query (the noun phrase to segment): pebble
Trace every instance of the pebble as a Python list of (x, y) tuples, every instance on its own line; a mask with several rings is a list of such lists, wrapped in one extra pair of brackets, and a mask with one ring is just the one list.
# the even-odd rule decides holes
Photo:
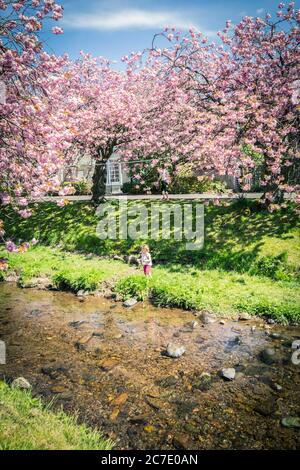
[(297, 340), (293, 341), (293, 342), (291, 346), (292, 349), (297, 350), (295, 349), (300, 349), (300, 340)]
[(30, 384), (25, 378), (21, 377), (14, 379), (11, 385), (12, 388), (17, 389), (25, 390), (29, 390), (31, 389), (31, 385)]
[(138, 301), (135, 299), (134, 298), (126, 300), (123, 304), (124, 307), (129, 308), (130, 308), (137, 304)]
[(291, 428), (300, 428), (300, 418), (296, 417), (284, 417), (281, 422), (284, 427)]
[(198, 316), (199, 320), (204, 324), (211, 324), (216, 322), (216, 320), (215, 316), (207, 312), (201, 312)]
[(178, 345), (179, 344), (169, 343), (166, 350), (166, 355), (169, 357), (174, 358), (178, 358), (182, 356), (186, 351), (185, 347)]
[(238, 318), (239, 321), (247, 321), (251, 319), (251, 315), (247, 314), (249, 313), (243, 312), (245, 313), (241, 313)]
[(221, 370), (221, 375), (224, 379), (229, 380), (234, 380), (236, 372), (234, 368), (225, 368)]
[(276, 357), (276, 353), (274, 349), (269, 348), (262, 350), (259, 356), (262, 362), (263, 362), (268, 365), (270, 365), (278, 361), (278, 358)]

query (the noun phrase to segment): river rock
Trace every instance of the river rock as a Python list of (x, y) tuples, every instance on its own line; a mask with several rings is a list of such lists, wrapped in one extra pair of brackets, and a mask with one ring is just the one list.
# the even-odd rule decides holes
[(166, 350), (166, 355), (169, 357), (174, 358), (178, 358), (182, 356), (186, 351), (185, 347), (179, 345), (174, 343), (169, 343)]
[(31, 385), (25, 378), (21, 377), (14, 379), (11, 385), (12, 388), (17, 389), (25, 390), (29, 390), (31, 389)]
[(245, 313), (241, 313), (238, 318), (239, 321), (247, 321), (251, 319), (251, 315), (247, 314), (249, 313), (243, 312)]
[(68, 326), (69, 326), (76, 329), (81, 327), (83, 324), (87, 323), (86, 321), (82, 320), (80, 321), (73, 321), (68, 324)]
[(188, 435), (183, 434), (179, 434), (173, 437), (173, 444), (176, 449), (181, 450), (186, 450), (190, 449), (190, 440)]
[(210, 389), (212, 381), (212, 375), (206, 372), (203, 372), (202, 374), (193, 381), (193, 388), (194, 388), (201, 391), (207, 391)]
[(205, 312), (202, 312), (197, 315), (199, 319), (202, 323), (203, 324), (211, 324), (216, 322), (216, 320), (215, 316), (209, 313), (204, 311)]
[(296, 417), (284, 417), (281, 422), (284, 427), (293, 428), (300, 428), (300, 418)]
[(235, 379), (235, 376), (236, 372), (234, 368), (225, 368), (221, 370), (221, 376), (226, 380), (227, 380), (231, 381)]
[(293, 341), (293, 342), (291, 346), (292, 349), (297, 350), (295, 349), (300, 349), (300, 340), (297, 340)]
[(278, 358), (274, 349), (270, 348), (266, 348), (260, 353), (259, 357), (261, 361), (268, 365), (272, 365), (274, 363), (278, 362)]
[(180, 329), (180, 332), (187, 333), (193, 332), (198, 325), (198, 322), (196, 321), (192, 321), (187, 323)]
[(83, 290), (79, 290), (77, 293), (77, 296), (80, 297), (84, 297), (88, 295), (89, 293)]
[(90, 334), (87, 334), (79, 339), (75, 344), (75, 346), (78, 350), (82, 350), (86, 349), (87, 344), (91, 339), (94, 336)]
[(126, 300), (123, 304), (124, 307), (129, 308), (130, 308), (137, 304), (138, 300), (137, 302), (137, 299), (133, 298)]
[(271, 384), (271, 388), (276, 391), (279, 392), (283, 390), (283, 387), (277, 383), (273, 382)]

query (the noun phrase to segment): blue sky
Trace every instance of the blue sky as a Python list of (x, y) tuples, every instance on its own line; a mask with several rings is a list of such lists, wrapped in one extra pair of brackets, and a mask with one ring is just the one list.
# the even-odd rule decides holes
[[(153, 35), (167, 25), (174, 26), (182, 30), (187, 29), (192, 26), (200, 30), (212, 39), (218, 30), (222, 29), (227, 19), (237, 22), (244, 16), (264, 16), (265, 12), (274, 12), (280, 0), (274, 0), (155, 0), (56, 0), (65, 7), (64, 19), (58, 25), (64, 28), (64, 35), (56, 36), (46, 33), (47, 49), (58, 54), (68, 53), (72, 58), (76, 58), (81, 50), (97, 56), (104, 56), (117, 61), (124, 55), (132, 51), (138, 51), (142, 50), (150, 45)], [(295, 4), (299, 7), (299, 0)]]

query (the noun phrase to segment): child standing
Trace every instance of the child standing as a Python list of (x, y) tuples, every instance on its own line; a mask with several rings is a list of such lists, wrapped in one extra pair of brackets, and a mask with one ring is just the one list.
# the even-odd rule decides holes
[(151, 276), (152, 258), (150, 252), (149, 246), (147, 245), (143, 245), (141, 248), (141, 263), (143, 266), (145, 276)]

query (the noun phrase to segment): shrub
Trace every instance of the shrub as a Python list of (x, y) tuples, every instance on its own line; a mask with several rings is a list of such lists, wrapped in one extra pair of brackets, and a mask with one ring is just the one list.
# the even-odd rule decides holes
[(138, 300), (142, 301), (148, 298), (150, 289), (149, 286), (149, 278), (141, 275), (135, 275), (122, 279), (117, 283), (116, 287), (116, 291), (122, 296), (123, 300), (126, 300), (133, 297)]
[(76, 292), (80, 290), (93, 291), (97, 289), (102, 280), (101, 274), (95, 269), (91, 269), (90, 271), (86, 271), (81, 273), (77, 271), (68, 270), (59, 272), (53, 276), (53, 281), (56, 287), (61, 290)]
[(170, 188), (170, 192), (177, 194), (185, 194), (198, 193), (213, 192), (222, 193), (226, 191), (226, 187), (225, 183), (217, 180), (213, 180), (208, 177), (203, 177), (192, 175), (185, 175), (179, 174), (172, 182)]

